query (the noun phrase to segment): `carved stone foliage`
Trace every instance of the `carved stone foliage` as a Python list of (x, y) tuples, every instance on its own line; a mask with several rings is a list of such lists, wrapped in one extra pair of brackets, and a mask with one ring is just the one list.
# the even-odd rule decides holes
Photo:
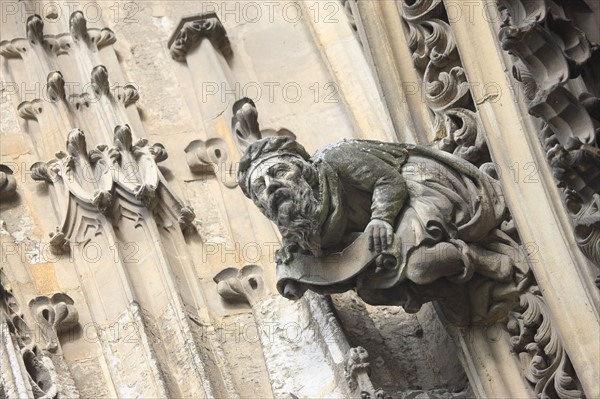
[(186, 160), (191, 171), (197, 173), (214, 173), (224, 185), (229, 188), (234, 188), (237, 186), (235, 165), (226, 142), (221, 138), (216, 137), (205, 140), (194, 140), (185, 148)]
[[(225, 139), (218, 137), (214, 137), (207, 140), (194, 140), (185, 148), (186, 160), (191, 171), (198, 173), (208, 173), (216, 175), (219, 181), (223, 183), (227, 188), (237, 188), (237, 174), (238, 154), (231, 151)], [(278, 130), (270, 129), (260, 129), (258, 119), (258, 112), (253, 101), (248, 98), (242, 98), (233, 104), (233, 116), (231, 122), (231, 131), (238, 150), (243, 153), (250, 144), (264, 137), (286, 136), (292, 139), (296, 137), (292, 132), (284, 128)]]
[(7, 166), (3, 164), (0, 164), (0, 200), (6, 200), (10, 199), (14, 197), (16, 193), (17, 183), (12, 170)]
[(264, 298), (267, 292), (265, 286), (263, 275), (263, 271), (261, 267), (256, 265), (248, 265), (239, 269), (231, 267), (223, 270), (216, 275), (213, 280), (217, 283), (217, 292), (225, 301), (234, 303), (237, 302), (247, 303), (251, 305)]
[(474, 103), (469, 90), (470, 86), (466, 78), (442, 1), (438, 0), (426, 0), (408, 1), (400, 0), (398, 2), (402, 17), (408, 29), (409, 44), (414, 64), (422, 79), (421, 93), (434, 116), (434, 126), (439, 140), (437, 144), (440, 149), (457, 155), (477, 165), (489, 161), (489, 155), (478, 116), (475, 111)]
[(597, 71), (600, 66), (599, 47), (597, 43), (591, 43), (584, 32), (568, 17), (577, 12), (592, 13), (587, 4), (580, 2), (574, 4), (549, 0), (530, 2), (518, 0), (499, 0), (498, 6), (503, 16), (502, 26), (499, 32), (499, 39), (503, 48), (515, 57), (513, 72), (515, 79), (523, 84), (528, 101), (529, 112), (540, 119), (539, 136), (559, 186), (563, 189), (567, 209), (573, 221), (575, 236), (580, 249), (600, 268), (600, 217), (597, 196), (600, 191), (600, 111), (599, 101), (600, 80)]
[(57, 228), (57, 232), (51, 235), (51, 244), (58, 250), (80, 233), (77, 206), (88, 211), (93, 210), (105, 215), (111, 220), (119, 211), (118, 201), (122, 200), (134, 205), (154, 209), (159, 202), (172, 205), (178, 216), (182, 228), (187, 227), (194, 219), (193, 210), (182, 203), (167, 187), (157, 164), (168, 156), (162, 144), (149, 145), (146, 139), (139, 139), (134, 144), (131, 130), (128, 125), (118, 125), (114, 131), (114, 140), (111, 146), (102, 144), (88, 150), (85, 133), (79, 129), (74, 129), (67, 135), (66, 152), (60, 151), (56, 154), (56, 158), (46, 163), (38, 162), (31, 166), (32, 179), (52, 184), (55, 188), (63, 212), (61, 225)]
[(194, 48), (204, 39), (210, 40), (214, 47), (219, 50), (226, 57), (230, 56), (232, 52), (230, 43), (225, 29), (215, 13), (209, 13), (204, 15), (200, 15), (184, 18), (180, 21), (179, 25), (175, 30), (175, 35), (170, 39), (168, 44), (172, 58), (177, 61), (184, 62), (188, 53)]
[[(59, 379), (53, 362), (59, 359), (52, 358), (49, 353), (41, 349), (35, 331), (26, 322), (4, 272), (0, 268), (0, 323), (2, 331), (2, 341), (3, 351), (15, 351), (7, 356), (11, 357), (11, 366), (13, 372), (22, 373), (25, 379), (17, 390), (20, 397), (47, 398), (58, 398), (66, 390), (69, 394), (78, 396), (74, 386), (61, 386), (60, 382), (65, 383), (65, 378)], [(73, 301), (69, 299), (69, 309), (66, 313), (66, 317), (61, 316), (63, 321), (77, 319), (77, 312), (73, 306)], [(46, 342), (48, 352), (57, 352), (58, 338)], [(69, 298), (63, 294), (55, 294), (55, 298)], [(59, 314), (63, 314), (59, 304), (65, 302), (57, 302)], [(18, 362), (14, 365), (12, 361)], [(49, 338), (44, 334), (45, 339)]]
[(70, 32), (66, 34), (49, 35), (44, 33), (44, 23), (42, 17), (36, 14), (29, 16), (26, 23), (26, 38), (19, 38), (11, 40), (4, 40), (0, 42), (0, 55), (6, 58), (22, 58), (22, 54), (37, 46), (41, 46), (44, 51), (56, 55), (68, 53), (74, 44), (82, 42), (86, 44), (91, 50), (95, 51), (113, 43), (116, 41), (114, 34), (109, 28), (97, 29), (87, 27), (87, 23), (81, 11), (75, 11), (70, 18)]
[(258, 112), (255, 104), (250, 98), (242, 98), (234, 103), (233, 108), (233, 114), (231, 128), (235, 140), (239, 150), (243, 153), (251, 143), (266, 137), (288, 137), (295, 140), (296, 136), (290, 130), (283, 128), (278, 130), (270, 129), (260, 129), (258, 118)]
[(538, 398), (580, 398), (584, 397), (583, 391), (575, 375), (569, 358), (555, 329), (552, 328), (552, 320), (546, 305), (537, 286), (532, 285), (520, 296), (520, 304), (511, 312), (507, 325), (508, 330), (511, 335), (511, 346), (520, 359), (524, 371), (523, 375), (533, 386)]
[(30, 301), (29, 306), (32, 314), (46, 340), (46, 350), (53, 353), (58, 352), (60, 346), (58, 336), (59, 334), (67, 332), (78, 325), (79, 316), (73, 300), (67, 295), (63, 293), (56, 293), (52, 297), (42, 296), (38, 296)]

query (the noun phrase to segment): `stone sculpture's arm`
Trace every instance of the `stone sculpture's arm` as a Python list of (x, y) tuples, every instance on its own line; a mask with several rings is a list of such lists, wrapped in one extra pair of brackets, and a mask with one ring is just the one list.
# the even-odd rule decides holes
[(378, 219), (386, 222), (393, 226), (396, 219), (407, 197), (407, 184), (400, 171), (388, 164), (378, 157), (362, 149), (356, 144), (352, 142), (343, 142), (327, 149), (323, 153), (323, 160), (331, 165), (345, 184), (349, 184), (359, 189), (372, 193), (371, 220)]

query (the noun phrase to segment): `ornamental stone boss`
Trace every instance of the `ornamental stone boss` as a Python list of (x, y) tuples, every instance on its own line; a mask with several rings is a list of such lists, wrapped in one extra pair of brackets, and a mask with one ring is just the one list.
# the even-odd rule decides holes
[(514, 241), (499, 229), (507, 211), (498, 182), (468, 162), (447, 153), (424, 146), (359, 140), (345, 140), (318, 151), (312, 158), (301, 145), (287, 137), (270, 137), (251, 143), (241, 161), (237, 180), (243, 191), (279, 229), (283, 238), (283, 246), (277, 257), (277, 287), (281, 294), (290, 299), (299, 298), (308, 289), (325, 294), (354, 289), (365, 302), (376, 305), (402, 305), (407, 312), (417, 312), (423, 303), (436, 299), (449, 321), (463, 325), (471, 322), (492, 323), (502, 318), (517, 298), (512, 276), (515, 270)]

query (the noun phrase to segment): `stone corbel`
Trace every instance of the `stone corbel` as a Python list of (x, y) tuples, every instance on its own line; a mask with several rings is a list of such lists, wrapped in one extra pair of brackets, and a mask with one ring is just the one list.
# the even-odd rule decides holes
[(232, 53), (231, 46), (225, 29), (215, 13), (209, 13), (207, 14), (199, 15), (183, 18), (178, 25), (168, 43), (171, 55), (174, 60), (181, 62), (185, 62), (187, 54), (199, 44), (204, 39), (210, 40), (214, 47), (220, 51), (225, 57), (229, 57)]
[(76, 327), (79, 323), (79, 316), (73, 300), (67, 295), (62, 293), (57, 293), (51, 297), (43, 296), (39, 296), (31, 300), (29, 303), (30, 310), (46, 341), (46, 348), (49, 352), (56, 353), (60, 352), (59, 334), (66, 333)]

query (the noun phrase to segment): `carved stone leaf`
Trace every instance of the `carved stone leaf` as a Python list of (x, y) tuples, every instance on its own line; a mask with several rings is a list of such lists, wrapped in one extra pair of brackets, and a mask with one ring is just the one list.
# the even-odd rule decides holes
[(571, 20), (554, 16), (553, 13), (549, 13), (547, 20), (548, 27), (553, 36), (554, 41), (559, 45), (563, 53), (569, 64), (569, 77), (572, 79), (580, 75), (581, 67), (591, 58), (591, 49), (590, 44), (583, 31), (574, 26)]
[(555, 136), (562, 145), (568, 147), (572, 138), (577, 138), (583, 143), (591, 143), (595, 138), (595, 130), (591, 119), (587, 111), (578, 99), (568, 90), (562, 86), (557, 86), (547, 91), (540, 90), (530, 105), (530, 113), (533, 115), (543, 119), (550, 127)]
[(98, 49), (102, 49), (102, 48), (115, 43), (116, 41), (116, 37), (114, 33), (110, 28), (104, 28), (100, 30), (96, 29), (89, 29), (88, 32), (91, 42), (95, 44)]
[(233, 104), (232, 131), (239, 147), (243, 150), (251, 143), (261, 138), (261, 134), (258, 119), (258, 112), (254, 103), (250, 98), (244, 98), (237, 101)]
[(82, 11), (76, 11), (71, 14), (69, 22), (69, 29), (74, 42), (77, 42), (81, 40), (88, 42), (89, 38), (87, 26), (87, 22), (84, 15)]
[(32, 165), (30, 169), (32, 173), (32, 179), (38, 181), (44, 181), (49, 184), (53, 184), (53, 177), (54, 173), (50, 170), (45, 162), (37, 162)]
[(17, 38), (19, 39), (13, 39), (12, 41), (4, 40), (0, 42), (0, 55), (6, 59), (17, 58), (21, 58), (23, 52), (27, 51), (28, 43), (26, 39)]
[(418, 27), (423, 30), (423, 35), (425, 39), (426, 49), (429, 59), (433, 65), (441, 68), (448, 64), (451, 61), (457, 58), (456, 46), (450, 26), (444, 21), (437, 19), (431, 19), (420, 23)]
[(217, 285), (217, 291), (219, 295), (229, 302), (244, 302), (252, 305), (263, 298), (266, 294), (266, 290), (263, 278), (263, 271), (261, 267), (256, 265), (248, 265), (239, 269), (231, 267), (223, 270), (216, 275), (213, 279)]
[(440, 7), (442, 7), (442, 0), (401, 0), (399, 2), (403, 13), (403, 17), (407, 20), (413, 22), (417, 22), (423, 19), (429, 18), (433, 15), (436, 15)]
[(443, 137), (438, 143), (438, 148), (451, 153), (477, 165), (487, 161), (489, 156), (486, 143), (482, 133), (482, 128), (477, 114), (469, 110), (462, 108), (452, 108), (436, 116), (436, 131)]
[(79, 316), (72, 299), (67, 294), (54, 294), (51, 298), (44, 296), (39, 296), (31, 300), (29, 304), (32, 313), (46, 339), (47, 343), (46, 349), (52, 352), (57, 352), (59, 348), (58, 334), (69, 330), (73, 328), (78, 324)]
[(467, 105), (470, 94), (469, 91), (469, 85), (466, 79), (465, 73), (462, 67), (456, 66), (447, 71), (441, 70), (432, 63), (429, 63), (425, 71), (424, 76), (425, 92), (430, 108), (435, 111), (439, 111), (453, 107), (463, 107)]
[(546, 0), (500, 0), (498, 7), (501, 11), (507, 13), (511, 25), (520, 28), (543, 21), (546, 17), (546, 11), (548, 6)]
[(119, 125), (115, 127), (114, 136), (114, 143), (117, 150), (120, 154), (121, 162), (113, 164), (111, 171), (114, 181), (141, 202), (145, 206), (149, 206), (155, 201), (156, 195), (156, 191), (160, 182), (160, 174), (153, 155), (146, 141), (136, 143), (136, 146), (132, 144), (133, 137), (129, 125)]
[(26, 24), (26, 35), (29, 41), (33, 45), (43, 45), (44, 41), (44, 32), (43, 34), (44, 24), (42, 19), (39, 15), (35, 14), (28, 17)]
[(520, 307), (513, 312), (507, 327), (512, 337), (511, 342), (514, 350), (518, 353), (524, 367), (524, 375), (534, 386), (535, 391), (538, 397), (547, 398), (553, 397), (564, 398), (582, 398), (583, 394), (575, 381), (576, 377), (570, 365), (569, 358), (562, 346), (559, 335), (553, 329), (547, 307), (536, 286), (532, 286), (529, 291), (522, 294)]
[(43, 104), (41, 100), (38, 99), (30, 101), (24, 101), (20, 103), (17, 107), (17, 111), (20, 117), (27, 120), (37, 120), (38, 116), (43, 112)]
[(62, 73), (59, 71), (53, 71), (48, 74), (47, 79), (47, 84), (46, 88), (48, 96), (53, 102), (65, 99), (65, 82)]
[(108, 72), (105, 66), (101, 65), (96, 65), (93, 69), (91, 73), (91, 80), (92, 86), (97, 94), (101, 94), (105, 96), (108, 96), (110, 92), (110, 86), (108, 78)]
[(242, 98), (234, 103), (233, 107), (232, 127), (232, 131), (238, 147), (241, 152), (245, 151), (251, 143), (266, 137), (288, 137), (295, 140), (296, 136), (290, 130), (283, 128), (278, 130), (270, 129), (260, 129), (258, 121), (258, 112), (254, 103), (250, 98)]
[(499, 38), (503, 49), (516, 56), (523, 62), (530, 71), (541, 90), (547, 90), (554, 86), (565, 82), (569, 77), (569, 70), (567, 62), (561, 49), (556, 45), (549, 32), (537, 24), (519, 28), (509, 26), (502, 28), (499, 33)]
[(415, 66), (418, 70), (424, 70), (429, 62), (429, 58), (425, 44), (424, 31), (423, 29), (419, 29), (417, 25), (409, 24), (409, 39), (408, 44), (412, 54), (412, 59)]
[(54, 398), (58, 396), (58, 388), (51, 372), (47, 364), (44, 360), (49, 360), (46, 356), (45, 357), (35, 345), (33, 348), (24, 348), (22, 351), (22, 358), (28, 373), (28, 377), (32, 390), (34, 398), (44, 399), (45, 398)]
[(528, 68), (524, 65), (522, 61), (518, 60), (514, 63), (512, 71), (514, 78), (518, 81), (522, 83), (524, 88), (524, 92), (526, 96), (530, 101), (534, 99), (536, 94), (538, 90), (538, 86), (536, 82)]
[(226, 187), (231, 188), (237, 187), (236, 172), (235, 166), (231, 159), (230, 152), (226, 142), (220, 138), (211, 138), (205, 141), (201, 140), (194, 140), (185, 148), (186, 158), (188, 165), (193, 172), (200, 173), (214, 173), (217, 177)]
[(125, 107), (136, 103), (139, 99), (139, 93), (136, 87), (132, 85), (126, 85), (119, 89), (118, 99), (123, 103)]

